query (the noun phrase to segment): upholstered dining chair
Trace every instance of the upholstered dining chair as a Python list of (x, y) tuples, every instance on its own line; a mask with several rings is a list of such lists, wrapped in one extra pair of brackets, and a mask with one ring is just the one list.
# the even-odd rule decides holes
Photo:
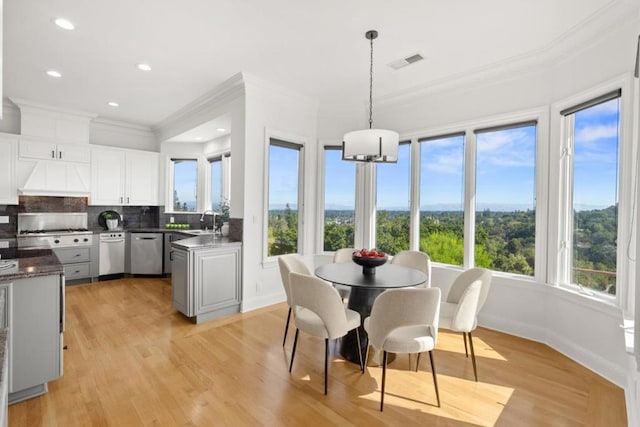
[(440, 313), (440, 327), (446, 329), (458, 332), (462, 332), (465, 348), (465, 353), (468, 358), (467, 335), (470, 348), (475, 381), (478, 381), (476, 361), (472, 338), (472, 331), (476, 330), (477, 322), (477, 316), (485, 303), (490, 287), (492, 276), (492, 271), (481, 268), (472, 268), (463, 272), (456, 278), (447, 295), (445, 302), (442, 303)]
[(417, 286), (420, 287), (431, 287), (431, 266), (432, 266), (430, 257), (425, 252), (407, 250), (406, 251), (402, 251), (392, 257), (391, 264), (396, 264), (416, 269), (425, 273), (428, 277), (427, 281)]
[[(360, 338), (358, 330), (361, 323), (361, 317), (358, 312), (345, 308), (337, 291), (330, 283), (316, 277), (292, 272), (290, 276), (290, 282), (292, 302), (295, 308), (294, 322), (296, 330), (290, 363), (289, 373), (292, 369), (300, 330), (310, 335), (325, 338), (324, 387), (324, 394), (327, 395), (328, 381), (329, 340), (340, 338), (352, 330), (356, 329), (358, 348), (360, 348)], [(360, 353), (360, 369), (364, 370), (362, 357)]]
[(300, 255), (296, 253), (297, 254), (288, 254), (279, 256), (278, 263), (282, 282), (285, 292), (288, 306), (289, 306), (285, 328), (283, 342), (282, 346), (285, 346), (293, 306), (291, 298), (289, 275), (292, 272), (310, 275), (312, 274)]
[[(353, 262), (352, 255), (355, 250), (354, 248), (342, 248), (335, 251), (333, 258), (333, 263), (338, 263)], [(350, 287), (343, 285), (338, 284), (334, 284), (334, 286), (338, 291), (343, 300), (348, 300), (350, 293)]]
[[(432, 373), (438, 407), (440, 407), (440, 401), (433, 352), (437, 342), (439, 313), (441, 292), (439, 288), (404, 288), (400, 289), (389, 289), (377, 297), (372, 306), (371, 315), (364, 320), (364, 327), (368, 334), (369, 343), (376, 349), (383, 351), (380, 411), (383, 411), (385, 389), (387, 357), (388, 352), (397, 353), (416, 353), (429, 352)], [(366, 366), (369, 351), (369, 347), (364, 361)]]

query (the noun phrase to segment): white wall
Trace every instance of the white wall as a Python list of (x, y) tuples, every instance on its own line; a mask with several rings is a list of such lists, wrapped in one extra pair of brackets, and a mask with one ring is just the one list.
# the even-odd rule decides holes
[[(511, 76), (492, 77), (484, 83), (477, 82), (439, 92), (435, 90), (420, 96), (378, 104), (377, 122), (379, 126), (396, 130), (403, 134), (440, 127), (473, 119), (483, 118), (550, 104), (581, 92), (633, 70), (639, 23), (636, 17), (604, 32), (600, 38), (590, 40), (579, 49), (573, 48), (561, 55), (555, 55), (552, 62), (513, 72)], [(495, 275), (487, 303), (480, 317), (480, 325), (542, 342), (547, 344), (625, 389), (629, 422), (639, 422), (638, 374), (625, 351), (621, 309), (583, 295), (549, 285), (530, 281), (519, 281), (507, 275)], [(447, 289), (457, 273), (456, 269), (435, 265), (433, 271), (433, 283)], [(548, 132), (560, 132), (550, 128)]]
[(244, 75), (246, 95), (246, 126), (244, 208), (243, 257), (243, 301), (242, 310), (246, 311), (285, 300), (276, 261), (263, 262), (263, 252), (266, 220), (264, 179), (265, 173), (266, 138), (268, 134), (277, 135), (286, 141), (289, 136), (295, 141), (306, 140), (304, 152), (304, 215), (301, 219), (304, 225), (304, 244), (300, 251), (304, 254), (313, 254), (315, 217), (316, 160), (317, 138), (316, 132), (317, 120), (317, 106), (312, 101), (291, 93), (282, 88), (273, 86), (252, 76)]

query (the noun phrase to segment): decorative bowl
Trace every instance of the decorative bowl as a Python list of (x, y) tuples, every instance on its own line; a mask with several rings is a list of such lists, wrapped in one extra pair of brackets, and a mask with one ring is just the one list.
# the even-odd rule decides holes
[(374, 275), (376, 267), (384, 265), (388, 260), (388, 256), (386, 255), (383, 257), (359, 257), (355, 255), (352, 255), (352, 258), (355, 263), (363, 267), (363, 275)]

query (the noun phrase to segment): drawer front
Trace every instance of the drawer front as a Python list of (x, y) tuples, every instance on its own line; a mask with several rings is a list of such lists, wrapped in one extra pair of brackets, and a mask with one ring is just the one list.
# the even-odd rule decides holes
[(54, 251), (62, 264), (72, 263), (79, 262), (86, 262), (90, 261), (90, 248), (67, 248), (55, 249)]
[(68, 264), (63, 266), (65, 276), (65, 280), (72, 280), (81, 278), (85, 278), (90, 276), (90, 263), (79, 263), (77, 264)]

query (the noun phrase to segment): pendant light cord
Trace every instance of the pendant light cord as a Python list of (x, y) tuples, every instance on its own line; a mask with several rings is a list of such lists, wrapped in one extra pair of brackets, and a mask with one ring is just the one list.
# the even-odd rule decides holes
[(370, 54), (370, 97), (369, 102), (370, 100), (369, 122), (369, 130), (370, 128), (371, 130), (373, 121), (372, 120), (372, 101), (373, 79), (373, 36), (370, 40), (370, 47), (371, 45)]

